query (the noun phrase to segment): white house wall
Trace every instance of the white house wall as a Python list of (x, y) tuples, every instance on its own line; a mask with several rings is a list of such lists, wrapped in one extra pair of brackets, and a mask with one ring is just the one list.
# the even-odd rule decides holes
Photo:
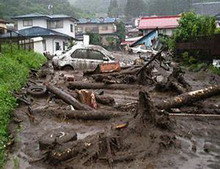
[(46, 47), (46, 51), (44, 52), (48, 52), (53, 55), (56, 51), (56, 42), (58, 42), (61, 48), (59, 49), (61, 50), (65, 50), (63, 47), (63, 43), (66, 42), (64, 43), (68, 43), (68, 40), (60, 38), (52, 38), (48, 37), (43, 39), (45, 39)]
[(33, 19), (32, 21), (33, 25), (31, 26), (24, 26), (23, 24), (23, 20), (18, 20), (17, 23), (18, 30), (29, 28), (34, 27), (32, 26), (37, 26), (45, 28), (47, 28), (47, 21), (44, 19)]
[[(172, 36), (174, 31), (174, 29), (160, 29), (159, 32), (161, 34), (167, 35), (168, 36)], [(144, 35), (148, 34), (149, 32), (153, 31), (153, 29), (151, 30), (145, 30), (143, 31)]]
[(38, 53), (43, 54), (44, 53), (43, 40), (42, 41), (38, 41), (34, 42), (34, 51)]
[[(63, 33), (72, 37), (75, 38), (75, 23), (73, 21), (66, 19), (64, 19), (63, 22), (63, 28), (59, 28), (53, 29), (52, 30), (62, 33)], [(33, 27), (34, 26), (38, 26), (44, 28), (48, 28), (47, 25), (47, 20), (45, 19), (32, 19), (32, 24), (33, 22), (32, 26), (24, 26), (23, 23), (24, 20), (22, 19), (20, 20), (18, 20), (17, 23), (18, 30), (29, 28)], [(71, 23), (73, 26), (73, 31), (72, 33), (70, 27)]]
[[(75, 23), (73, 21), (67, 20), (63, 20), (63, 28), (52, 29), (55, 31), (66, 34), (74, 38), (75, 38)], [(70, 27), (71, 23), (73, 26), (73, 31), (72, 33)]]

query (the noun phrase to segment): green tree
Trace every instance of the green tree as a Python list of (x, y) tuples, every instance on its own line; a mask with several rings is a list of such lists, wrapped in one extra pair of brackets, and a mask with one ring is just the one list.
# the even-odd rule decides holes
[[(50, 13), (59, 14), (64, 14), (69, 15), (75, 17), (87, 16), (90, 14), (87, 14), (81, 10), (76, 8), (70, 4), (68, 0), (6, 0), (0, 0), (0, 12), (3, 18), (8, 19), (9, 19), (13, 16), (27, 14), (36, 12), (44, 14), (52, 14)], [(48, 8), (48, 5), (52, 5), (53, 7), (50, 11)]]
[(137, 17), (141, 15), (141, 14), (146, 12), (147, 11), (147, 7), (144, 1), (142, 0), (127, 0), (127, 2), (125, 8), (124, 13), (127, 18)]
[(118, 18), (119, 14), (119, 9), (118, 5), (117, 0), (111, 0), (110, 3), (108, 10), (108, 15), (109, 17), (113, 17)]
[(120, 42), (125, 39), (125, 24), (122, 22), (118, 22), (117, 24), (116, 22), (117, 31), (117, 35), (120, 41)]
[(101, 45), (101, 36), (97, 33), (87, 32), (87, 36), (88, 34), (90, 38), (90, 44), (97, 45)]
[(179, 21), (179, 27), (174, 34), (174, 38), (175, 42), (181, 41), (185, 41), (189, 40), (194, 39), (200, 36), (209, 36), (214, 34), (216, 29), (216, 22), (215, 18), (210, 16), (206, 16), (198, 15), (193, 12), (189, 12), (187, 13), (183, 13), (180, 20)]

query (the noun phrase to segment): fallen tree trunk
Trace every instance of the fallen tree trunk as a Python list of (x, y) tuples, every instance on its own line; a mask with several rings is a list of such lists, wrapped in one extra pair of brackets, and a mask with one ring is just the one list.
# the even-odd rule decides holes
[(110, 105), (111, 106), (115, 104), (115, 102), (114, 98), (105, 96), (101, 96), (97, 95), (95, 96), (97, 101), (97, 102), (102, 104), (105, 105)]
[(81, 82), (73, 82), (68, 84), (68, 88), (73, 90), (78, 89), (113, 89), (117, 90), (134, 89), (139, 89), (143, 86), (138, 85), (134, 85), (120, 84), (111, 84), (97, 83)]
[(67, 93), (66, 93), (60, 89), (56, 87), (49, 84), (47, 86), (48, 91), (49, 91), (57, 96), (67, 103), (72, 105), (75, 109), (80, 110), (92, 110), (90, 111), (95, 110), (90, 107), (81, 103), (73, 97)]
[(181, 107), (182, 106), (194, 103), (194, 102), (209, 98), (210, 97), (220, 94), (220, 85), (215, 85), (217, 86), (213, 86), (203, 89), (186, 93), (180, 95), (170, 99), (165, 100), (159, 103), (156, 107), (163, 110), (167, 110), (171, 108)]
[(181, 113), (169, 113), (169, 116), (172, 117), (196, 117), (207, 118), (220, 119), (220, 115), (212, 114), (195, 114)]
[(112, 118), (118, 117), (128, 114), (124, 112), (105, 111), (93, 111), (75, 110), (69, 110), (57, 109), (51, 108), (45, 109), (39, 108), (41, 109), (34, 109), (31, 111), (35, 114), (38, 114), (42, 113), (47, 114), (54, 115), (58, 117), (63, 117), (71, 119), (89, 120), (109, 120)]

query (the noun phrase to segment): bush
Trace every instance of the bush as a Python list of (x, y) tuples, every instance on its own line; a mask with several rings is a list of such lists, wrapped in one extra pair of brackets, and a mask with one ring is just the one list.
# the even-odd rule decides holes
[(220, 75), (220, 68), (213, 67), (211, 64), (209, 67), (209, 70), (215, 74)]
[(207, 69), (208, 65), (205, 63), (197, 63), (199, 64), (194, 64), (189, 67), (189, 70), (196, 72), (198, 72), (202, 70)]
[(35, 69), (40, 67), (46, 60), (46, 58), (42, 55), (32, 52), (20, 50), (13, 48), (12, 53), (9, 51), (7, 46), (4, 46), (4, 49), (5, 53), (0, 55), (0, 168), (2, 168), (4, 164), (5, 158), (5, 150), (6, 146), (5, 146), (9, 138), (8, 131), (8, 125), (10, 121), (10, 113), (16, 106), (16, 100), (14, 96), (13, 97), (13, 92), (19, 90), (26, 82), (29, 74), (29, 70), (33, 68)]

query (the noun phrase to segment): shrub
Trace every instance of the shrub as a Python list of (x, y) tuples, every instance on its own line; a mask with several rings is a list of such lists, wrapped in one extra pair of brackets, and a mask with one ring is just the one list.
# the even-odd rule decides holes
[(19, 90), (26, 82), (29, 74), (29, 70), (33, 68), (34, 69), (39, 68), (46, 60), (46, 58), (42, 55), (32, 52), (22, 50), (18, 50), (14, 46), (12, 52), (8, 48), (8, 46), (4, 46), (4, 54), (1, 54), (0, 59), (0, 168), (2, 168), (5, 160), (5, 150), (6, 146), (5, 146), (7, 142), (9, 137), (8, 132), (8, 125), (10, 121), (10, 113), (16, 106), (16, 100), (14, 96), (13, 97), (13, 92)]

